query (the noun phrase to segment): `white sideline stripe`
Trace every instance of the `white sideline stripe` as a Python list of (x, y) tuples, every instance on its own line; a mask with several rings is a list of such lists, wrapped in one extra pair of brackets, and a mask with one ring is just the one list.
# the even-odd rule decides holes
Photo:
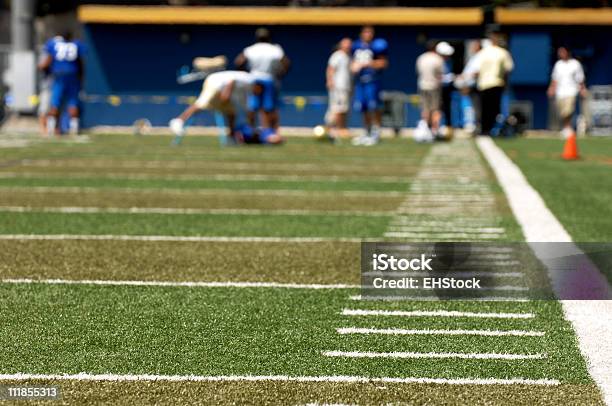
[(488, 318), (511, 319), (530, 319), (536, 316), (532, 313), (496, 313), (472, 312), (450, 311), (445, 310), (423, 311), (418, 310), (414, 311), (371, 310), (353, 309), (344, 309), (341, 314), (347, 316), (388, 316), (411, 317), (454, 317), (477, 318)]
[(329, 357), (369, 358), (390, 358), (413, 359), (427, 358), (438, 359), (468, 359), (491, 360), (514, 360), (537, 359), (542, 359), (546, 358), (546, 354), (516, 354), (494, 353), (439, 353), (431, 352), (427, 353), (407, 352), (371, 352), (349, 351), (323, 351), (322, 355)]
[(247, 288), (278, 288), (301, 289), (355, 289), (360, 287), (360, 285), (341, 284), (307, 284), (289, 283), (267, 282), (192, 282), (186, 281), (182, 282), (168, 281), (146, 281), (124, 280), (76, 280), (54, 279), (27, 279), (1, 279), (0, 283), (11, 284), (38, 284), (61, 285), (88, 285), (111, 286), (143, 286), (166, 287), (202, 287), (209, 288), (224, 287)]
[(336, 238), (314, 237), (266, 237), (248, 236), (242, 237), (238, 236), (234, 237), (220, 236), (181, 236), (159, 235), (85, 235), (63, 234), (0, 234), (0, 240), (96, 240), (129, 241), (162, 242), (258, 242), (281, 243), (285, 242), (294, 243), (344, 242), (358, 243), (364, 241), (376, 241), (379, 239), (373, 238)]
[(72, 374), (38, 374), (17, 373), (13, 374), (0, 374), (0, 381), (54, 380), (99, 381), (141, 381), (198, 382), (264, 382), (269, 381), (292, 382), (321, 382), (344, 383), (383, 383), (416, 384), (465, 385), (533, 385), (556, 386), (560, 384), (560, 380), (552, 379), (536, 379), (514, 378), (505, 379), (489, 378), (435, 378), (413, 377), (372, 377), (350, 376), (298, 376), (276, 375), (259, 376), (249, 375), (209, 376), (187, 375), (129, 375), (107, 374), (90, 374), (86, 373)]
[(118, 192), (183, 195), (214, 195), (227, 194), (244, 195), (267, 196), (298, 196), (302, 197), (323, 196), (364, 197), (401, 197), (405, 195), (405, 192), (395, 191), (359, 191), (349, 190), (345, 191), (327, 190), (272, 189), (249, 189), (203, 188), (140, 188), (113, 186), (90, 187), (38, 186), (4, 186), (0, 185), (0, 191), (11, 191), (45, 193), (53, 192), (70, 193), (102, 193), (111, 191)]
[(149, 208), (143, 207), (130, 207), (126, 208), (114, 207), (85, 207), (67, 206), (51, 207), (47, 206), (43, 207), (23, 206), (0, 206), (0, 212), (10, 212), (21, 213), (40, 212), (70, 214), (111, 213), (114, 214), (226, 214), (231, 215), (235, 214), (254, 215), (325, 215), (348, 216), (373, 217), (388, 217), (393, 215), (394, 213), (390, 211), (356, 211), (344, 210), (340, 211), (328, 210), (307, 210), (291, 209), (289, 210), (277, 209), (264, 210), (260, 209), (214, 209), (180, 208), (156, 207)]
[(484, 336), (517, 336), (540, 337), (544, 336), (546, 332), (536, 331), (512, 330), (465, 330), (461, 329), (453, 330), (433, 330), (427, 329), (423, 330), (411, 329), (397, 329), (393, 328), (385, 329), (347, 327), (349, 328), (338, 328), (337, 331), (340, 334), (371, 334), (394, 335), (461, 335)]
[[(384, 296), (366, 295), (364, 298), (360, 295), (351, 295), (348, 299), (358, 301), (364, 300), (362, 301), (439, 301), (443, 300), (436, 296), (411, 296), (407, 295), (401, 296)], [(528, 302), (531, 300), (524, 298), (494, 296), (482, 296), (484, 297), (472, 298), (453, 298), (454, 301), (474, 301), (485, 302), (490, 301), (494, 302), (498, 301), (503, 302)]]
[[(548, 208), (539, 193), (530, 185), (518, 166), (514, 164), (502, 150), (489, 138), (478, 138), (477, 145), (493, 170), (508, 200), (510, 206), (528, 242), (572, 242), (572, 238), (555, 216)], [(604, 403), (612, 406), (612, 301), (607, 300), (561, 300), (566, 319), (570, 321), (577, 335), (580, 349), (587, 362), (589, 373), (602, 391)], [(605, 277), (594, 267), (586, 266), (580, 269), (581, 274), (568, 278), (574, 284), (587, 281), (591, 283), (599, 280), (599, 286), (606, 286), (609, 296), (612, 291)], [(561, 297), (558, 293), (566, 288), (556, 275), (551, 273), (549, 268), (549, 275), (556, 293)], [(546, 265), (547, 254), (538, 249), (535, 243), (532, 248), (537, 257)], [(582, 251), (575, 247), (577, 253)]]

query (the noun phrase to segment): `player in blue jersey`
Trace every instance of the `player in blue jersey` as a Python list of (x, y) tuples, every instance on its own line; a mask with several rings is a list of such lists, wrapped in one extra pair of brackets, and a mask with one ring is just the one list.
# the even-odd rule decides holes
[(353, 58), (351, 69), (355, 75), (354, 108), (358, 111), (362, 112), (366, 134), (355, 139), (353, 143), (357, 145), (373, 145), (379, 141), (381, 128), (382, 114), (382, 102), (380, 97), (381, 87), (381, 72), (388, 67), (388, 44), (384, 39), (376, 38), (373, 26), (364, 26), (361, 31), (359, 39), (353, 42), (352, 51)]
[(74, 135), (79, 132), (79, 96), (83, 74), (83, 45), (78, 41), (72, 40), (70, 34), (57, 36), (47, 41), (44, 48), (45, 56), (39, 65), (40, 69), (50, 74), (52, 78), (50, 108), (47, 117), (47, 135), (54, 135), (61, 107), (65, 105), (70, 116), (70, 133)]

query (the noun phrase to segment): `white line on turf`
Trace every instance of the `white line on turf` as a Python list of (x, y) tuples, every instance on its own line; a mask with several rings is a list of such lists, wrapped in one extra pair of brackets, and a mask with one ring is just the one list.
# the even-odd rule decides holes
[(241, 215), (314, 215), (339, 216), (380, 217), (388, 217), (394, 215), (394, 212), (388, 211), (369, 211), (331, 210), (270, 209), (266, 210), (258, 209), (227, 209), (223, 208), (215, 209), (183, 208), (155, 207), (129, 207), (125, 208), (117, 207), (81, 207), (67, 206), (51, 207), (47, 206), (43, 207), (23, 206), (0, 206), (0, 212), (28, 213), (37, 212), (69, 214), (95, 214), (99, 213), (122, 214), (186, 214)]
[(0, 185), (0, 191), (5, 192), (17, 191), (18, 192), (41, 193), (48, 193), (53, 192), (60, 193), (102, 193), (111, 191), (116, 192), (123, 192), (149, 194), (194, 195), (238, 195), (261, 196), (285, 196), (314, 197), (327, 196), (334, 197), (338, 196), (347, 197), (372, 197), (376, 198), (395, 197), (403, 197), (406, 192), (396, 191), (376, 191), (368, 190), (364, 191), (350, 190), (310, 190), (288, 189), (236, 189), (216, 188), (212, 189), (186, 188), (139, 188), (115, 186), (91, 187), (39, 186), (7, 186), (5, 187)]
[[(545, 264), (548, 260), (547, 253), (538, 248), (537, 242), (559, 242), (572, 243), (572, 238), (562, 225), (548, 208), (540, 195), (528, 182), (518, 166), (512, 162), (502, 150), (489, 138), (481, 138), (476, 141), (478, 146), (494, 172), (507, 198), (514, 215), (521, 227), (527, 241), (536, 243), (532, 244), (533, 251)], [(612, 300), (561, 300), (566, 319), (571, 322), (577, 334), (580, 348), (587, 361), (589, 372), (602, 391), (604, 400), (608, 405), (612, 405)], [(605, 278), (594, 266), (583, 266), (574, 277), (548, 272), (558, 296), (563, 298), (563, 291), (567, 288), (560, 279), (564, 276), (573, 286), (574, 291), (580, 291), (578, 284), (586, 283), (606, 288), (607, 292), (602, 292), (601, 299), (607, 299), (612, 291)], [(571, 251), (580, 252), (577, 246)]]
[(382, 383), (460, 385), (532, 385), (555, 386), (559, 385), (560, 381), (556, 379), (496, 378), (436, 378), (414, 377), (372, 377), (350, 376), (298, 376), (276, 375), (259, 376), (251, 375), (208, 376), (188, 375), (154, 375), (150, 374), (132, 375), (104, 374), (90, 374), (86, 373), (72, 374), (39, 374), (16, 373), (12, 374), (0, 374), (0, 381), (58, 380), (93, 381), (111, 381), (115, 382), (134, 381), (203, 382), (264, 382), (269, 381), (292, 382), (320, 382), (343, 383)]
[(412, 359), (430, 358), (433, 359), (468, 359), (491, 360), (514, 360), (537, 359), (542, 359), (546, 358), (546, 354), (516, 354), (494, 353), (442, 353), (430, 352), (426, 353), (408, 352), (372, 352), (350, 351), (323, 351), (322, 354), (329, 357), (367, 358), (389, 358)]
[(426, 329), (407, 329), (391, 328), (385, 329), (347, 327), (349, 328), (340, 328), (336, 329), (339, 334), (358, 334), (405, 335), (458, 335), (481, 336), (491, 336), (495, 337), (500, 336), (514, 336), (541, 337), (545, 335), (545, 332), (537, 331), (511, 330), (470, 330), (458, 329), (454, 330)]
[[(409, 300), (414, 301), (438, 301), (443, 300), (436, 296), (415, 296), (411, 295), (395, 296), (387, 296), (367, 295), (362, 297), (361, 295), (352, 295), (348, 298), (351, 300), (358, 301), (362, 300), (365, 301), (405, 301)], [(474, 301), (485, 302), (490, 301), (497, 302), (495, 301), (506, 302), (529, 302), (529, 299), (512, 297), (488, 296), (482, 296), (484, 297), (464, 298), (454, 298), (453, 301)]]
[(347, 316), (387, 316), (410, 317), (431, 317), (484, 318), (515, 319), (531, 319), (536, 316), (532, 313), (514, 313), (480, 312), (469, 312), (455, 311), (439, 310), (427, 311), (419, 310), (411, 311), (389, 310), (374, 310), (352, 309), (344, 309), (341, 314)]
[(237, 236), (233, 237), (223, 236), (182, 236), (160, 235), (86, 235), (64, 234), (0, 234), (0, 240), (95, 240), (125, 241), (162, 242), (237, 242), (298, 243), (342, 242), (358, 243), (364, 241), (377, 241), (377, 238), (353, 238), (299, 237), (279, 237)]
[(326, 176), (298, 175), (275, 175), (253, 174), (213, 174), (191, 175), (142, 174), (136, 173), (117, 173), (103, 171), (98, 173), (85, 173), (59, 172), (55, 173), (35, 172), (0, 172), (0, 179), (51, 179), (55, 178), (70, 179), (89, 179), (93, 178), (97, 179), (156, 180), (201, 181), (255, 181), (253, 182), (266, 181), (297, 182), (327, 182), (331, 183), (348, 182), (354, 182), (358, 181), (365, 182), (396, 183), (404, 181), (406, 178), (391, 176), (359, 177)]
[(459, 232), (453, 233), (445, 232), (429, 233), (395, 232), (391, 231), (389, 232), (385, 232), (384, 237), (405, 238), (411, 238), (429, 240), (438, 238), (443, 239), (463, 238), (466, 239), (477, 239), (482, 240), (503, 238), (505, 235), (491, 234), (463, 233)]
[(220, 287), (224, 288), (228, 287), (235, 288), (277, 288), (300, 289), (354, 289), (359, 288), (359, 285), (341, 284), (306, 284), (290, 283), (268, 282), (210, 282), (186, 281), (182, 282), (170, 281), (146, 281), (124, 280), (77, 280), (55, 279), (1, 279), (0, 283), (11, 284), (35, 284), (58, 285), (86, 285), (109, 286), (142, 286), (165, 287), (194, 287), (215, 288)]
[[(81, 160), (63, 159), (52, 160), (38, 159), (25, 159), (20, 161), (21, 167), (50, 167), (78, 169), (86, 169), (97, 168), (106, 169), (110, 168), (137, 169), (153, 169), (157, 168), (168, 169), (192, 169), (209, 170), (223, 168), (234, 170), (245, 170), (251, 172), (259, 170), (273, 170), (274, 172), (286, 170), (292, 172), (313, 170), (319, 173), (322, 169), (321, 164), (316, 163), (282, 162), (268, 162), (256, 161), (248, 162), (201, 160), (198, 156), (198, 160), (170, 160), (166, 161), (160, 160), (148, 160), (132, 161), (128, 160), (90, 159)], [(353, 173), (364, 170), (364, 166), (357, 164), (333, 164), (326, 164), (324, 170), (336, 170), (345, 173)]]
[(362, 276), (380, 276), (382, 275), (392, 277), (417, 276), (427, 276), (431, 274), (438, 276), (442, 275), (450, 277), (468, 277), (473, 276), (503, 278), (520, 278), (524, 277), (524, 272), (498, 272), (494, 270), (488, 271), (459, 271), (447, 270), (439, 272), (417, 271), (404, 272), (398, 271), (370, 271), (361, 273)]

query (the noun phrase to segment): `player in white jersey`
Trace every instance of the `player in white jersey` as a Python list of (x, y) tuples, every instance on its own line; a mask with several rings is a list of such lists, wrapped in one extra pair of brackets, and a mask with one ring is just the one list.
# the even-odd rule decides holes
[(205, 79), (201, 93), (194, 103), (187, 108), (180, 116), (170, 121), (169, 125), (172, 132), (177, 136), (175, 143), (179, 143), (185, 133), (185, 122), (195, 114), (204, 110), (213, 110), (222, 113), (229, 130), (229, 136), (233, 137), (236, 129), (235, 120), (237, 112), (246, 109), (247, 101), (251, 95), (260, 95), (268, 92), (274, 85), (271, 80), (260, 78), (243, 71), (222, 71), (210, 74)]
[(278, 107), (278, 93), (280, 89), (280, 81), (287, 72), (289, 68), (290, 62), (281, 46), (271, 42), (271, 36), (269, 30), (265, 28), (258, 28), (255, 33), (256, 43), (244, 49), (235, 59), (235, 65), (240, 68), (245, 68), (258, 77), (270, 79), (274, 81), (275, 85), (274, 94), (263, 96), (254, 96), (249, 99), (249, 108), (251, 125), (255, 124), (256, 113), (261, 113), (261, 121), (264, 126), (277, 129), (279, 124)]
[(558, 55), (559, 59), (555, 64), (552, 72), (550, 85), (548, 89), (548, 96), (555, 99), (555, 103), (559, 116), (562, 121), (563, 127), (562, 134), (567, 138), (572, 132), (572, 120), (576, 106), (576, 99), (578, 95), (586, 97), (585, 76), (582, 66), (579, 61), (571, 57), (570, 51), (564, 47), (558, 48)]

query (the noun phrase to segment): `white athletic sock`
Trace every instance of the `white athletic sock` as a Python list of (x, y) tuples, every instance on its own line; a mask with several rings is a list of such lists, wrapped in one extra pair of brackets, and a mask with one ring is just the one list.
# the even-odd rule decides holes
[(380, 137), (380, 127), (377, 125), (372, 125), (370, 131), (370, 137), (377, 139)]
[(75, 118), (77, 117), (70, 119), (69, 127), (71, 136), (72, 135), (78, 135), (79, 131), (79, 118)]
[(48, 115), (46, 124), (47, 128), (46, 127), (47, 134), (48, 136), (52, 136), (55, 134), (56, 122), (56, 118), (52, 116), (49, 116)]

